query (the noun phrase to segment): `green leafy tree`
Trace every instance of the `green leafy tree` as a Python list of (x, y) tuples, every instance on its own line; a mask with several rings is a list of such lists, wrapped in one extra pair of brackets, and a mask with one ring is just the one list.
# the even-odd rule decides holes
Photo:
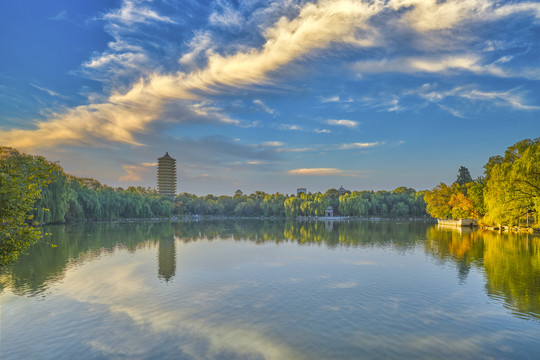
[(328, 205), (333, 207), (332, 208), (334, 209), (334, 214), (339, 216), (340, 212), (339, 208), (340, 202), (340, 194), (337, 189), (333, 188), (326, 190), (325, 196), (328, 201)]
[(492, 224), (515, 225), (525, 224), (528, 213), (532, 211), (534, 221), (538, 224), (540, 208), (540, 137), (533, 140), (527, 139), (517, 143), (508, 148), (504, 157), (498, 156), (490, 158), (485, 167), (486, 171), (486, 189), (484, 194), (486, 215), (485, 222)]
[(462, 166), (461, 166), (458, 171), (456, 182), (457, 183), (462, 186), (473, 181), (468, 169), (466, 167)]
[(441, 183), (436, 187), (430, 191), (426, 191), (423, 196), (427, 205), (427, 212), (433, 217), (442, 219), (446, 219), (450, 218), (455, 219), (472, 218), (479, 219), (484, 213), (484, 200), (483, 196), (484, 186), (484, 179), (480, 178), (475, 181), (472, 178), (467, 168), (461, 166), (458, 172), (457, 180), (451, 186)]
[(41, 197), (41, 189), (49, 183), (49, 170), (48, 165), (44, 158), (22, 155), (12, 148), (0, 147), (0, 267), (15, 260), (18, 256), (41, 237), (41, 231), (31, 212), (35, 203)]
[(240, 203), (236, 206), (234, 211), (235, 215), (240, 216), (254, 216), (255, 213), (256, 215), (256, 210), (258, 207), (256, 203), (253, 199), (249, 198), (244, 201)]
[(440, 183), (439, 185), (434, 188), (430, 191), (426, 191), (424, 196), (427, 206), (427, 211), (431, 216), (435, 218), (446, 219), (452, 217), (452, 208), (449, 203), (453, 192), (451, 188), (444, 183)]
[(301, 198), (294, 196), (290, 196), (292, 197), (287, 198), (284, 203), (285, 213), (287, 217), (295, 217), (301, 215), (301, 209), (300, 211), (301, 201), (302, 203)]
[[(50, 182), (47, 186), (42, 188), (41, 197), (35, 204), (35, 216), (38, 222), (43, 223), (63, 223), (66, 221), (65, 216), (69, 207), (69, 200), (70, 192), (68, 179), (62, 169), (58, 164), (47, 162), (46, 165), (49, 169), (50, 177)], [(43, 211), (43, 209), (47, 209), (47, 211)]]
[(279, 193), (277, 193), (273, 195), (266, 195), (260, 204), (261, 209), (263, 212), (264, 216), (285, 216), (285, 208), (284, 204), (286, 197)]

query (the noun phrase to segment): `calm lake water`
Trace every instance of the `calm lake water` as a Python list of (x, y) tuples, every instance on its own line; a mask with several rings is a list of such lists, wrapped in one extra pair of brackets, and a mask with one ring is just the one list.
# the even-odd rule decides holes
[(502, 235), (492, 232), (462, 232), (440, 229), (435, 225), (416, 222), (386, 222), (312, 223), (269, 221), (209, 221), (190, 223), (106, 223), (48, 227), (45, 231), (54, 233), (1, 274), (0, 359), (422, 359), (538, 359), (540, 352), (540, 238), (527, 235)]

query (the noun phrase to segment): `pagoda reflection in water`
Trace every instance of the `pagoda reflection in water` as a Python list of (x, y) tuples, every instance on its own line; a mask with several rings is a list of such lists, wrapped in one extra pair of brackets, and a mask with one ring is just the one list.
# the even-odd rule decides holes
[(176, 256), (175, 239), (173, 234), (170, 238), (163, 238), (159, 240), (158, 259), (158, 278), (168, 283), (175, 275), (176, 267)]

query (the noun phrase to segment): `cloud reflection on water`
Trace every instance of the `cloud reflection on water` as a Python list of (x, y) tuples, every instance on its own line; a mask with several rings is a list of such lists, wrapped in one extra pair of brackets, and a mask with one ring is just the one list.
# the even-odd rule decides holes
[[(242, 286), (228, 284), (216, 285), (207, 290), (198, 289), (188, 294), (183, 294), (181, 301), (172, 297), (155, 297), (156, 285), (152, 278), (148, 278), (147, 264), (138, 261), (126, 264), (118, 264), (118, 259), (125, 261), (134, 261), (133, 256), (118, 254), (114, 257), (105, 257), (68, 272), (61, 285), (57, 287), (58, 292), (75, 301), (100, 306), (91, 308), (102, 313), (110, 313), (116, 323), (107, 337), (97, 335), (87, 344), (107, 357), (123, 356), (149, 358), (147, 349), (152, 348), (151, 344), (155, 339), (165, 336), (177, 344), (181, 353), (197, 359), (216, 359), (229, 357), (252, 359), (299, 359), (308, 358), (265, 334), (265, 324), (245, 323), (240, 319), (230, 322), (220, 314), (214, 303), (219, 303), (222, 298)], [(144, 330), (146, 337), (126, 340), (123, 331), (113, 331), (119, 328), (124, 329), (128, 333)], [(128, 315), (127, 319), (120, 315)]]

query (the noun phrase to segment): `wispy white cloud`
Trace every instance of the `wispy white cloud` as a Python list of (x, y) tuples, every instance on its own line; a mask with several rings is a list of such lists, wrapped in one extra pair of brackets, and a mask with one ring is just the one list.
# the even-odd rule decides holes
[(363, 61), (359, 62), (353, 65), (354, 70), (361, 74), (390, 72), (413, 73), (421, 72), (432, 73), (449, 73), (457, 71), (467, 71), (479, 74), (488, 74), (503, 77), (508, 77), (512, 75), (495, 64), (482, 64), (482, 58), (474, 54), (467, 55), (433, 56), (401, 58)]
[(121, 6), (118, 10), (103, 15), (105, 19), (117, 21), (131, 26), (134, 23), (145, 23), (155, 21), (155, 22), (174, 23), (174, 21), (169, 17), (160, 15), (150, 8), (142, 5), (137, 1), (124, 0)]
[(349, 103), (353, 102), (353, 99), (349, 97), (345, 99), (344, 99), (337, 95), (335, 95), (336, 96), (322, 97), (320, 99), (321, 103)]
[(463, 22), (473, 18), (478, 18), (490, 12), (490, 1), (480, 0), (463, 0), (440, 2), (436, 0), (390, 0), (389, 6), (397, 10), (402, 9), (407, 9), (401, 19), (402, 22), (419, 32), (426, 32), (453, 28)]
[(365, 149), (374, 147), (382, 145), (386, 142), (366, 142), (362, 143), (358, 142), (357, 143), (353, 143), (343, 144), (339, 146), (338, 147), (338, 148), (343, 150), (358, 149)]
[(342, 175), (346, 173), (345, 171), (335, 168), (302, 168), (298, 169), (290, 170), (289, 169), (288, 174), (293, 175), (299, 175), (320, 176)]
[(237, 161), (233, 163), (233, 165), (238, 166), (255, 166), (264, 165), (269, 163), (268, 161), (256, 160), (248, 160), (244, 161)]
[(275, 150), (278, 152), (291, 153), (308, 152), (312, 151), (316, 151), (317, 149), (313, 147), (305, 147), (301, 148), (280, 148)]
[[(106, 88), (119, 92), (126, 91), (121, 89), (128, 89), (137, 80), (144, 77), (162, 67), (163, 52), (170, 47), (166, 38), (157, 31), (166, 27), (171, 27), (175, 25), (174, 20), (161, 16), (154, 10), (150, 8), (154, 5), (150, 2), (133, 0), (124, 0), (118, 9), (111, 10), (95, 20), (104, 23), (104, 30), (114, 39), (107, 44), (106, 50), (94, 52), (88, 60), (82, 63), (80, 71), (76, 74), (91, 78), (102, 82)], [(160, 57), (155, 56), (156, 49), (160, 49)]]
[(63, 10), (59, 12), (59, 13), (54, 16), (49, 18), (49, 20), (58, 21), (66, 20), (68, 18), (67, 16), (68, 14), (66, 10)]
[(433, 103), (437, 103), (439, 107), (449, 112), (458, 117), (465, 117), (464, 113), (440, 103), (447, 98), (457, 98), (469, 101), (470, 103), (486, 102), (496, 106), (506, 107), (510, 107), (517, 110), (540, 110), (540, 106), (532, 105), (527, 104), (526, 97), (527, 92), (520, 92), (519, 89), (513, 89), (506, 91), (488, 91), (480, 90), (474, 85), (461, 86), (452, 88), (447, 90), (439, 90), (437, 85), (433, 84), (425, 84), (420, 88), (415, 90), (409, 91), (409, 94), (415, 94)]
[(105, 67), (109, 67), (116, 66), (115, 71), (117, 74), (121, 72), (126, 73), (133, 68), (143, 68), (149, 60), (146, 54), (142, 52), (133, 52), (113, 53), (107, 52), (93, 56), (90, 60), (83, 64), (84, 67), (94, 69), (101, 69)]
[(51, 90), (44, 87), (39, 86), (35, 84), (31, 83), (30, 85), (33, 87), (38, 89), (47, 93), (51, 96), (58, 97), (63, 97), (58, 93), (56, 92)]
[(261, 109), (269, 114), (275, 114), (276, 111), (275, 110), (270, 108), (260, 100), (259, 99), (255, 99), (254, 101), (253, 99), (253, 103), (259, 107)]
[(261, 146), (268, 147), (278, 147), (286, 145), (282, 142), (278, 141), (268, 141), (260, 144)]
[(188, 44), (188, 46), (190, 51), (184, 54), (179, 60), (179, 64), (185, 64), (193, 66), (196, 66), (198, 61), (202, 60), (202, 58), (206, 56), (211, 55), (213, 51), (213, 47), (212, 36), (209, 31), (197, 31), (194, 36)]
[(342, 119), (339, 120), (333, 119), (329, 120), (328, 120), (324, 123), (331, 125), (344, 126), (350, 128), (355, 128), (357, 127), (359, 123), (357, 121)]
[(291, 130), (298, 131), (302, 130), (302, 127), (297, 125), (289, 124), (281, 124), (280, 126), (279, 124), (279, 129), (286, 130)]
[(336, 95), (336, 96), (325, 97), (321, 98), (321, 103), (325, 103), (338, 102), (340, 101), (340, 97)]
[(382, 105), (387, 107), (387, 111), (392, 112), (394, 112), (402, 110), (401, 106), (399, 104), (399, 99), (395, 97), (393, 98), (388, 100), (382, 104)]
[(216, 26), (231, 27), (236, 27), (240, 26), (243, 22), (243, 18), (240, 12), (231, 5), (233, 4), (222, 0), (218, 0), (215, 4), (216, 9), (212, 13), (209, 18), (209, 23)]
[(353, 177), (361, 177), (365, 176), (366, 171), (357, 171), (345, 170), (337, 168), (300, 168), (296, 169), (290, 170), (286, 173), (290, 175), (303, 176), (332, 176)]
[(501, 6), (494, 9), (493, 14), (495, 17), (500, 18), (507, 17), (514, 14), (519, 13), (524, 13), (529, 14), (533, 16), (538, 19), (540, 19), (540, 3), (536, 2), (521, 2), (517, 3), (513, 3), (505, 4)]
[(509, 106), (515, 109), (520, 110), (540, 110), (540, 106), (529, 105), (525, 104), (524, 95), (519, 93), (514, 90), (506, 91), (502, 92), (492, 91), (484, 91), (473, 89), (472, 90), (459, 93), (460, 97), (474, 101), (489, 101), (497, 105), (502, 106)]
[(449, 106), (441, 104), (437, 104), (437, 106), (443, 110), (448, 112), (454, 116), (460, 118), (464, 118), (466, 117), (464, 113), (463, 112)]
[(499, 63), (504, 64), (509, 62), (515, 57), (511, 55), (507, 55), (505, 56), (504, 56), (495, 61), (494, 64)]
[(138, 165), (123, 165), (122, 167), (126, 173), (124, 176), (119, 177), (118, 182), (127, 182), (131, 183), (141, 181), (144, 175), (141, 175), (153, 170), (148, 167), (153, 167), (157, 165), (157, 164), (146, 163), (142, 163)]
[(214, 106), (208, 102), (194, 102), (190, 107), (194, 113), (199, 116), (214, 119), (222, 123), (236, 125), (240, 125), (240, 121), (232, 118), (223, 112), (221, 108)]
[(119, 178), (118, 181), (123, 182), (131, 182), (129, 183), (140, 181), (141, 179), (137, 172), (139, 169), (139, 167), (130, 165), (124, 165), (123, 168), (127, 173), (126, 175)]
[(391, 93), (383, 92), (385, 93), (380, 93), (375, 96), (372, 95), (368, 96), (364, 96), (359, 99), (359, 101), (364, 107), (376, 109), (377, 111), (400, 112), (405, 111), (410, 109), (400, 104), (400, 98), (401, 94), (399, 95)]
[(475, 21), (491, 21), (503, 18), (519, 13), (527, 13), (532, 15), (537, 18), (540, 18), (540, 4), (535, 2), (527, 2), (504, 4), (499, 2), (486, 0), (461, 0), (440, 2), (436, 0), (392, 0), (387, 4), (396, 10), (403, 9), (407, 9), (401, 19), (401, 22), (421, 33), (439, 30), (452, 29), (466, 22)]
[[(435, 83), (427, 83), (418, 88), (405, 90), (398, 94), (381, 94), (377, 97), (367, 97), (360, 100), (365, 104), (371, 107), (380, 108), (385, 111), (417, 111), (431, 104), (435, 105), (439, 108), (459, 118), (467, 118), (472, 116), (478, 112), (478, 106), (483, 105), (492, 107), (505, 107), (523, 111), (535, 111), (540, 110), (540, 106), (536, 105), (530, 103), (530, 99), (529, 92), (516, 88), (502, 91), (478, 89), (478, 85), (472, 84), (447, 88)], [(410, 101), (411, 98), (418, 98), (422, 99), (423, 103), (413, 101), (413, 105), (403, 105), (402, 102)]]
[(302, 126), (295, 124), (274, 124), (271, 126), (280, 130), (288, 130), (295, 131), (310, 132), (320, 134), (328, 134), (332, 133), (332, 131), (328, 129), (311, 128)]

